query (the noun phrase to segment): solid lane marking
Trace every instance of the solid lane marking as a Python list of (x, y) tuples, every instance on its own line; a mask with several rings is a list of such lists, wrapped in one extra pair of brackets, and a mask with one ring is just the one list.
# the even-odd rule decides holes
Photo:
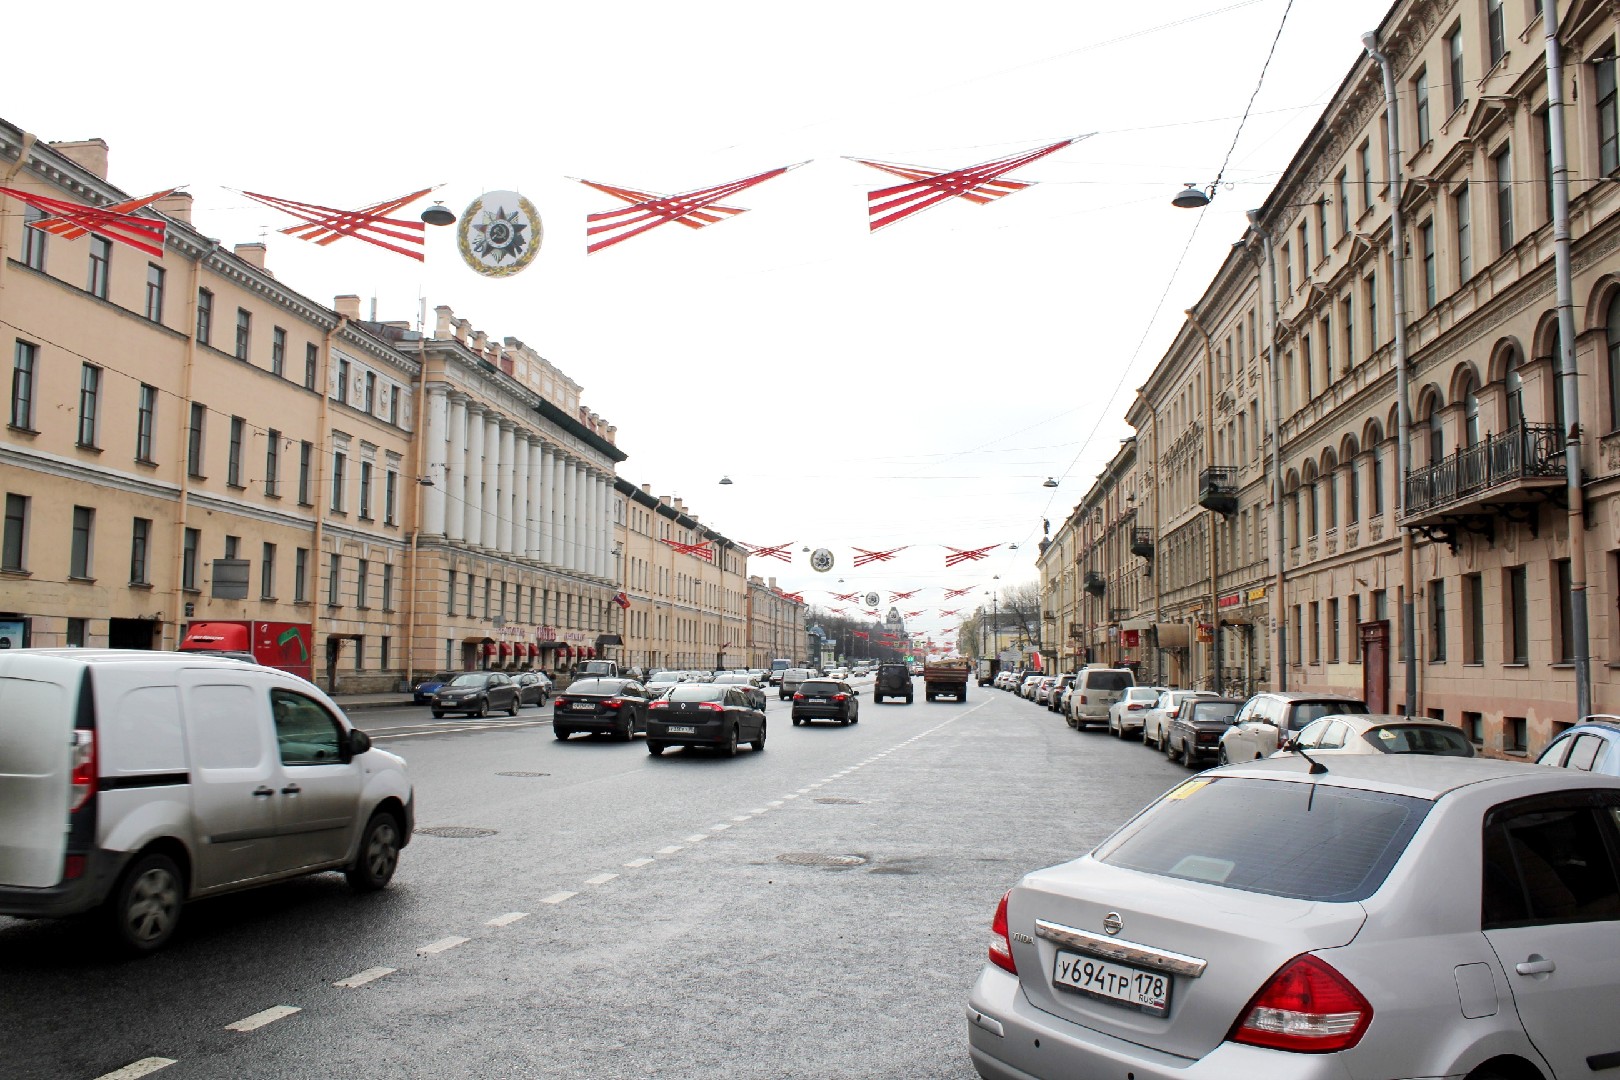
[(769, 806), (773, 808), (778, 808), (784, 805), (784, 800), (776, 800), (768, 803), (768, 807)]
[(114, 1071), (102, 1075), (95, 1080), (136, 1080), (136, 1078), (143, 1077), (175, 1063), (178, 1059), (171, 1059), (160, 1057), (149, 1057), (132, 1063)]
[(668, 855), (674, 854), (684, 849), (679, 845), (671, 845), (657, 850), (657, 854)]
[(449, 950), (467, 942), (469, 938), (457, 936), (449, 936), (416, 949), (417, 956), (426, 956), (438, 954)]
[(242, 1032), (249, 1032), (301, 1011), (300, 1007), (284, 1006), (275, 1006), (228, 1025), (224, 1029)]
[(585, 879), (585, 884), (594, 886), (604, 884), (618, 877), (618, 873), (606, 872)]
[(700, 842), (708, 838), (707, 834), (695, 834), (684, 838), (685, 842), (689, 844)]
[(559, 904), (567, 900), (576, 895), (576, 892), (566, 891), (553, 894), (544, 898), (539, 902), (554, 905)]
[(510, 912), (488, 921), (485, 925), (491, 927), (504, 927), (526, 917), (530, 913), (524, 912)]
[(732, 827), (732, 823), (718, 823), (708, 826), (711, 832), (723, 831)]
[(627, 868), (636, 869), (653, 863), (655, 860), (650, 857), (642, 857), (623, 864)]
[(345, 988), (356, 988), (395, 972), (397, 969), (386, 967), (373, 967), (357, 973), (343, 980), (334, 983), (334, 987)]
[(748, 815), (740, 815), (730, 819), (734, 822), (745, 822), (751, 819)]

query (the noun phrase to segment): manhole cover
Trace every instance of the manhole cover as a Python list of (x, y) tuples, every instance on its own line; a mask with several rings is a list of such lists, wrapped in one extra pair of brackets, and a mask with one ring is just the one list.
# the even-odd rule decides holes
[(777, 861), (794, 865), (836, 868), (844, 868), (862, 865), (868, 861), (865, 856), (849, 854), (832, 854), (812, 852), (791, 852), (777, 855)]
[(813, 800), (819, 804), (842, 805), (861, 805), (860, 800), (842, 797), (820, 797)]
[(418, 835), (427, 835), (446, 838), (477, 838), (496, 834), (496, 830), (470, 827), (448, 826), (440, 827), (418, 828), (414, 831)]
[(517, 777), (547, 777), (552, 774), (545, 772), (521, 771), (502, 771), (495, 774), (500, 776)]

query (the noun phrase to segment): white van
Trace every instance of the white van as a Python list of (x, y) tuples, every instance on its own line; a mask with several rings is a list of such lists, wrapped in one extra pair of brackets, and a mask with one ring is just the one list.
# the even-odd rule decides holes
[(1078, 672), (1069, 691), (1069, 712), (1066, 718), (1070, 727), (1083, 730), (1091, 723), (1108, 724), (1110, 707), (1122, 698), (1124, 690), (1135, 685), (1132, 670), (1125, 668), (1087, 667)]
[(402, 758), (379, 749), (314, 685), (289, 673), (215, 657), (143, 651), (67, 649), (0, 650), (0, 915), (59, 918), (102, 908), (117, 944), (135, 952), (155, 951), (172, 937), (185, 901), (313, 872), (341, 869), (358, 892), (386, 887), (414, 826), (414, 795)]

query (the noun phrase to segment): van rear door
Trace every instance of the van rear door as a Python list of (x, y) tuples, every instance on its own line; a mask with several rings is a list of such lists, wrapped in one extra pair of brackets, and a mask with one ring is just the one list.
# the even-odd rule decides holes
[(52, 681), (48, 671), (35, 670), (24, 675), (15, 664), (9, 672), (0, 673), (0, 886), (43, 888), (56, 885), (61, 881), (68, 837), (77, 688), (79, 667), (62, 665), (58, 676), (65, 681)]

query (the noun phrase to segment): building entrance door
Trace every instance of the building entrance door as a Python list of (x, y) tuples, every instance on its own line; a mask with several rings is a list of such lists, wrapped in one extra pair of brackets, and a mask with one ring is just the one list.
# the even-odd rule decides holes
[(1361, 646), (1363, 681), (1362, 696), (1372, 713), (1388, 713), (1389, 706), (1389, 620), (1378, 620), (1357, 624)]

